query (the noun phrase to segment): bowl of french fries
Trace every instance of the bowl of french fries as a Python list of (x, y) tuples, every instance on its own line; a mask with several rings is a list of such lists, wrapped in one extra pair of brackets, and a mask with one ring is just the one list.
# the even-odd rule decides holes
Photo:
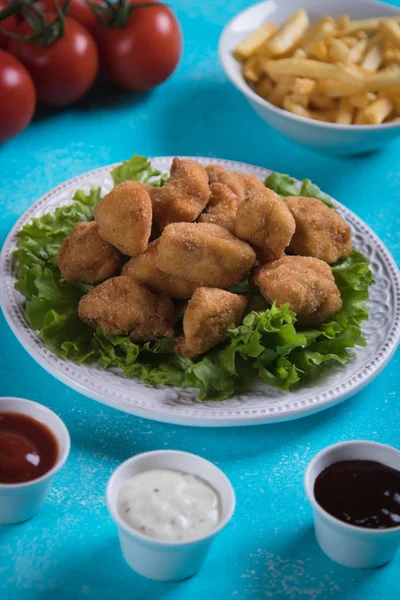
[(273, 128), (290, 139), (319, 150), (341, 154), (357, 154), (377, 149), (400, 135), (400, 9), (387, 4), (365, 0), (286, 0), (280, 3), (269, 0), (246, 9), (229, 22), (222, 33), (219, 44), (219, 54), (222, 65), (229, 79), (245, 96), (256, 112)]

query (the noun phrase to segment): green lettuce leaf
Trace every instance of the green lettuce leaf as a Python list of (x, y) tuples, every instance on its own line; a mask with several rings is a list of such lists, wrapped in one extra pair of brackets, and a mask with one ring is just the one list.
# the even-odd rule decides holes
[(297, 195), (316, 198), (320, 200), (325, 203), (328, 207), (332, 208), (336, 207), (329, 196), (320, 190), (320, 189), (317, 185), (312, 183), (310, 179), (303, 179), (301, 188), (299, 194), (295, 194)]
[[(112, 170), (111, 173), (115, 186), (127, 180), (137, 180), (143, 183), (150, 183), (158, 187), (162, 186), (168, 176), (166, 175), (159, 177), (161, 172), (151, 167), (150, 161), (146, 157), (142, 156), (134, 155), (130, 160), (124, 161), (117, 167)], [(158, 180), (152, 180), (157, 176)]]
[(297, 183), (295, 179), (286, 174), (282, 174), (274, 172), (265, 179), (264, 185), (274, 191), (278, 194), (284, 197), (289, 196), (295, 196), (299, 195), (299, 188)]
[[(101, 329), (93, 330), (79, 319), (77, 310), (80, 299), (92, 286), (64, 281), (57, 264), (57, 256), (61, 243), (70, 233), (77, 222), (93, 220), (93, 209), (101, 198), (101, 188), (91, 188), (87, 193), (79, 189), (72, 198), (72, 203), (33, 220), (22, 229), (14, 256), (17, 266), (17, 280), (15, 286), (25, 297), (26, 317), (31, 327), (37, 330), (45, 345), (55, 353), (78, 363), (92, 361), (108, 369), (115, 369), (127, 377), (138, 377), (147, 385), (172, 385), (199, 389), (200, 400), (222, 400), (242, 391), (257, 376), (267, 383), (287, 390), (302, 381), (320, 376), (333, 364), (342, 365), (352, 357), (351, 349), (365, 344), (360, 325), (368, 316), (366, 305), (369, 288), (374, 282), (367, 260), (360, 252), (353, 251), (349, 257), (333, 266), (332, 271), (341, 293), (343, 304), (342, 309), (329, 320), (314, 328), (302, 329), (296, 325), (296, 316), (286, 305), (269, 307), (256, 288), (248, 280), (240, 283), (230, 291), (246, 295), (249, 301), (248, 312), (239, 326), (230, 326), (228, 340), (204, 355), (192, 360), (174, 352), (176, 338), (168, 338), (136, 345), (128, 336), (110, 336)], [(164, 180), (145, 157), (135, 156), (115, 169), (112, 173), (115, 185), (130, 178), (161, 186)], [(304, 180), (301, 189), (290, 176), (272, 173), (265, 183), (281, 195), (308, 195), (327, 200), (320, 190), (308, 180)]]
[(318, 199), (325, 203), (329, 207), (334, 208), (335, 206), (328, 195), (322, 192), (318, 186), (312, 183), (310, 179), (303, 179), (300, 190), (297, 181), (286, 174), (282, 174), (274, 172), (266, 178), (264, 185), (271, 189), (283, 197), (292, 196), (300, 196), (313, 197)]

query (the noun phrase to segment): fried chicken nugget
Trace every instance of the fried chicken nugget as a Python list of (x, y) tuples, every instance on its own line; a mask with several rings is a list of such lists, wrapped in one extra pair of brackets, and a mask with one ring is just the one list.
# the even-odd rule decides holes
[(78, 308), (79, 318), (93, 328), (102, 327), (109, 335), (130, 335), (131, 339), (136, 342), (153, 340), (166, 336), (172, 336), (174, 332), (172, 324), (173, 320), (174, 306), (170, 298), (153, 294), (142, 284), (127, 276), (118, 276), (109, 279), (99, 285), (81, 298)]
[(172, 298), (183, 299), (187, 299), (191, 297), (196, 288), (196, 284), (183, 278), (167, 274), (157, 268), (155, 264), (155, 259), (159, 243), (159, 239), (150, 243), (145, 253), (132, 258), (124, 265), (121, 274), (133, 277), (136, 280), (147, 286), (149, 290), (153, 292), (170, 296)]
[(220, 225), (233, 233), (234, 231), (237, 210), (240, 202), (239, 198), (227, 185), (220, 183), (212, 183), (210, 186), (211, 196), (205, 212), (199, 217), (199, 222), (204, 223), (210, 223)]
[(99, 232), (102, 238), (116, 247), (124, 254), (131, 256), (135, 256), (145, 251), (150, 237), (152, 224), (152, 204), (149, 194), (141, 183), (134, 181), (126, 181), (116, 186), (104, 197), (94, 209), (95, 220), (99, 227)]
[(243, 200), (245, 196), (245, 184), (241, 174), (228, 170), (217, 164), (207, 165), (206, 170), (208, 174), (210, 187), (212, 184), (217, 183), (226, 185), (240, 200)]
[(248, 300), (244, 297), (216, 288), (199, 287), (195, 292), (189, 302), (183, 318), (183, 325), (184, 335), (178, 338), (175, 350), (187, 357), (193, 357), (204, 353), (228, 337), (227, 329), (231, 325), (240, 325)]
[(101, 238), (98, 231), (98, 225), (94, 222), (81, 222), (76, 224), (70, 235), (64, 240), (60, 248), (57, 259), (57, 263), (64, 278), (71, 281), (92, 284), (98, 283), (112, 276), (120, 267), (122, 263), (122, 257), (119, 251), (110, 244)]
[(209, 178), (210, 185), (214, 183), (221, 183), (228, 186), (233, 193), (237, 195), (240, 201), (244, 200), (246, 193), (255, 188), (260, 189), (264, 189), (264, 183), (255, 176), (228, 170), (217, 164), (213, 164), (206, 167)]
[(156, 258), (156, 267), (166, 273), (189, 280), (200, 286), (228, 288), (243, 280), (245, 276), (255, 262), (255, 253), (249, 245), (233, 236), (230, 232), (221, 226), (205, 223), (174, 223), (165, 228), (159, 242)]
[(286, 204), (296, 221), (296, 229), (289, 246), (289, 251), (294, 254), (315, 257), (332, 264), (350, 255), (352, 249), (351, 232), (350, 228), (342, 217), (331, 208), (327, 207), (322, 201), (309, 197), (286, 197)]
[(245, 197), (251, 190), (256, 189), (261, 189), (261, 190), (265, 189), (265, 186), (263, 182), (255, 176), (246, 174), (238, 174), (241, 178), (244, 184), (245, 190)]
[(239, 206), (236, 214), (235, 233), (239, 238), (246, 240), (262, 250), (265, 260), (271, 260), (281, 257), (289, 244), (295, 230), (295, 221), (284, 201), (273, 191), (264, 187), (263, 189), (253, 188), (249, 191), (245, 199)]
[(181, 160), (175, 157), (173, 160), (170, 172), (170, 176), (165, 185), (160, 188), (153, 187), (151, 191), (146, 185), (146, 188), (150, 193), (153, 206), (154, 217), (161, 230), (170, 223), (179, 222), (192, 222), (199, 216), (204, 209), (210, 197), (210, 191), (208, 185), (208, 176), (204, 167), (196, 161), (188, 159)]
[(299, 324), (304, 325), (318, 324), (339, 311), (342, 305), (341, 296), (336, 284), (331, 269), (327, 263), (317, 258), (297, 256), (284, 256), (278, 260), (264, 265), (258, 268), (254, 277), (254, 282), (259, 288), (266, 301), (271, 304), (275, 301), (279, 307), (287, 302), (291, 310), (297, 314)]

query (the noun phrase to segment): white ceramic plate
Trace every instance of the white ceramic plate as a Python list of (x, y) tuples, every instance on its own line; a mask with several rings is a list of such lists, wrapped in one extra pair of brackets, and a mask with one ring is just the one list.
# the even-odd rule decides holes
[[(2, 308), (9, 325), (23, 346), (40, 365), (68, 386), (93, 399), (123, 411), (159, 421), (198, 426), (225, 426), (259, 424), (299, 418), (337, 404), (359, 391), (377, 375), (387, 363), (396, 348), (400, 335), (400, 277), (396, 264), (385, 246), (366, 224), (350, 211), (338, 203), (338, 212), (346, 219), (352, 230), (354, 247), (369, 257), (376, 282), (371, 291), (370, 316), (363, 329), (367, 342), (366, 348), (357, 348), (355, 358), (343, 367), (337, 367), (316, 383), (302, 387), (293, 392), (283, 392), (256, 380), (248, 393), (222, 402), (198, 402), (196, 390), (166, 387), (153, 388), (133, 379), (124, 378), (118, 374), (93, 365), (79, 365), (56, 356), (42, 344), (36, 332), (29, 327), (24, 314), (23, 297), (14, 289), (15, 275), (12, 254), (16, 247), (18, 231), (34, 217), (38, 217), (62, 205), (70, 203), (74, 190), (82, 188), (88, 190), (91, 184), (102, 187), (104, 193), (112, 188), (110, 173), (113, 165), (92, 171), (70, 180), (53, 189), (31, 206), (17, 222), (6, 239), (2, 252), (0, 266), (1, 291), (0, 296)], [(263, 180), (271, 171), (258, 167), (231, 161), (194, 157), (203, 164), (218, 163), (227, 168), (255, 175)], [(152, 158), (152, 165), (164, 172), (169, 170), (172, 157)]]

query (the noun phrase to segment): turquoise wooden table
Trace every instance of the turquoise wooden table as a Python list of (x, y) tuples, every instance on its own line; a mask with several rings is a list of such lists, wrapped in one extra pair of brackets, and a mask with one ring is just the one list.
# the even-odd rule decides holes
[[(400, 598), (400, 556), (386, 567), (372, 571), (356, 571), (336, 565), (321, 553), (313, 535), (311, 511), (302, 488), (303, 471), (312, 456), (326, 445), (342, 440), (365, 438), (400, 446), (400, 382), (399, 353), (375, 381), (350, 401), (315, 416), (283, 424), (234, 429), (198, 429), (154, 423), (116, 412), (73, 392), (46, 373), (22, 349), (1, 317), (0, 394), (24, 397), (39, 401), (56, 411), (67, 424), (73, 441), (69, 462), (55, 480), (54, 487), (40, 514), (29, 522), (13, 527), (0, 527), (0, 598), (6, 600), (103, 600), (123, 598), (135, 600), (260, 599), (264, 598), (322, 600), (326, 599), (385, 600)], [(266, 126), (227, 81), (217, 61), (217, 39), (226, 21), (251, 1), (243, 0), (172, 0), (185, 32), (184, 60), (171, 80), (150, 94), (135, 96), (98, 91), (75, 107), (62, 111), (41, 113), (20, 137), (0, 147), (0, 235), (2, 240), (21, 213), (45, 191), (72, 176), (131, 156), (135, 152), (147, 155), (199, 155), (234, 159), (309, 178), (360, 215), (380, 236), (399, 262), (400, 258), (400, 139), (380, 152), (361, 157), (342, 159), (316, 155), (285, 140)], [(195, 452), (218, 464), (231, 479), (237, 494), (237, 510), (231, 525), (218, 537), (201, 572), (193, 579), (177, 584), (154, 583), (135, 574), (125, 565), (119, 550), (116, 531), (105, 506), (104, 489), (111, 472), (122, 461), (135, 453), (164, 448)]]

